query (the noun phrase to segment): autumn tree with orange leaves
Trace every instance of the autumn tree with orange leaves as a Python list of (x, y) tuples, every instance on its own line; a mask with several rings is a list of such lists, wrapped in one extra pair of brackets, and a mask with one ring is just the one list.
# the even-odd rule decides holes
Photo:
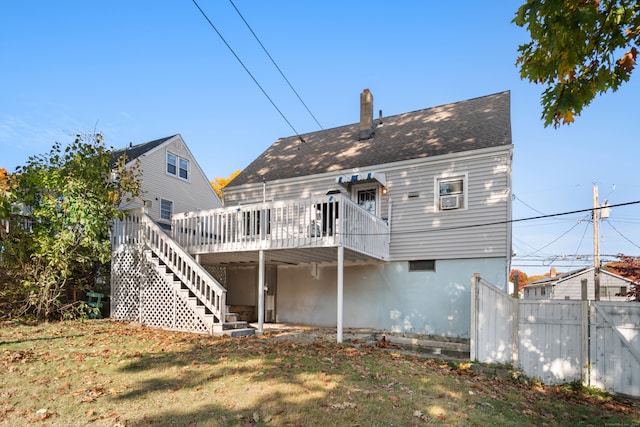
[(217, 177), (210, 181), (210, 183), (214, 190), (221, 200), (224, 200), (224, 193), (223, 189), (236, 177), (240, 174), (241, 170), (237, 170), (230, 174), (228, 178), (221, 177)]
[(526, 273), (516, 269), (512, 270), (511, 271), (509, 281), (515, 284), (517, 281), (518, 291), (521, 291), (524, 286), (529, 283), (529, 279)]
[(6, 169), (4, 168), (0, 168), (0, 194), (2, 194), (8, 189), (10, 184), (9, 183), (10, 175)]
[(570, 124), (595, 97), (610, 90), (614, 92), (624, 83), (628, 81), (635, 66), (640, 44), (640, 2), (632, 0), (528, 0), (517, 11), (513, 23), (528, 30), (531, 41), (518, 47), (519, 55), (516, 64), (520, 69), (521, 78), (546, 86), (541, 102), (543, 109), (542, 118), (546, 126), (552, 125)]
[(604, 267), (606, 270), (630, 280), (634, 281), (634, 282), (630, 289), (624, 294), (615, 294), (618, 296), (627, 296), (631, 302), (632, 301), (640, 302), (640, 258), (621, 254), (618, 257), (619, 261), (607, 263)]

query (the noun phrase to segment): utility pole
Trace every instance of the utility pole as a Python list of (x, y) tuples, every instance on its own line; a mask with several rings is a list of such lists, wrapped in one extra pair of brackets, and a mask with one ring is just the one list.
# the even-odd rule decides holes
[(593, 187), (593, 223), (594, 235), (593, 234), (594, 247), (594, 298), (596, 301), (600, 301), (600, 281), (599, 240), (599, 217), (600, 215), (598, 203), (598, 188), (595, 184)]

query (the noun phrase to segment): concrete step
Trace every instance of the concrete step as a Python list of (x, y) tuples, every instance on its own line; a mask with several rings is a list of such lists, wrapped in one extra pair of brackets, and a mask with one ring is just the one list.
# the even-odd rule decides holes
[(470, 346), (468, 342), (461, 342), (443, 341), (424, 338), (418, 338), (402, 337), (391, 335), (383, 334), (376, 337), (376, 345), (383, 347), (387, 346), (392, 347), (398, 347), (407, 350), (437, 357), (450, 357), (455, 358), (468, 359), (470, 355)]
[(223, 323), (223, 330), (242, 329), (246, 328), (247, 326), (247, 322), (245, 321), (233, 321), (231, 322), (227, 322)]
[(223, 336), (238, 337), (247, 336), (251, 336), (255, 335), (255, 330), (251, 328), (243, 328), (241, 329), (234, 329), (224, 330), (220, 332), (214, 332), (214, 335), (220, 336), (225, 335)]

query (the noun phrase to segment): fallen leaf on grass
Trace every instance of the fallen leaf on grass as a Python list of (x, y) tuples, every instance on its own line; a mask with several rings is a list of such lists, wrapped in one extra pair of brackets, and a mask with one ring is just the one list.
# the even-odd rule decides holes
[(340, 403), (330, 404), (329, 406), (334, 409), (338, 409), (343, 410), (345, 409), (352, 408), (356, 409), (357, 407), (358, 406), (354, 403), (350, 402), (342, 402), (344, 403)]

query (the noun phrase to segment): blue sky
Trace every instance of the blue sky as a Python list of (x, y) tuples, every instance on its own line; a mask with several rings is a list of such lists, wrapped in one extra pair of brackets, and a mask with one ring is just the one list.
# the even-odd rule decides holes
[[(108, 145), (118, 148), (180, 133), (210, 180), (244, 168), (277, 138), (321, 130), (271, 63), (232, 6), (226, 0), (197, 0), (201, 7), (294, 128), (295, 132), (274, 108), (190, 0), (157, 1), (6, 0), (0, 3), (0, 166), (12, 171), (30, 156), (48, 152), (54, 141), (69, 142), (79, 132), (101, 131)], [(514, 219), (591, 208), (593, 183), (599, 186), (600, 199), (615, 204), (640, 200), (637, 96), (640, 88), (640, 76), (616, 92), (596, 99), (571, 126), (555, 129), (542, 127), (539, 99), (543, 88), (521, 80), (515, 64), (518, 45), (526, 41), (526, 31), (510, 23), (520, 2), (334, 1), (311, 2), (234, 0), (235, 4), (324, 129), (359, 121), (359, 92), (368, 87), (374, 95), (374, 112), (381, 108), (386, 116), (510, 90), (512, 101)], [(545, 272), (552, 265), (562, 271), (592, 264), (590, 258), (574, 261), (572, 255), (593, 253), (593, 232), (589, 214), (575, 214), (548, 219), (513, 223), (514, 267), (529, 273)], [(600, 228), (601, 254), (640, 254), (640, 205), (615, 208)]]

